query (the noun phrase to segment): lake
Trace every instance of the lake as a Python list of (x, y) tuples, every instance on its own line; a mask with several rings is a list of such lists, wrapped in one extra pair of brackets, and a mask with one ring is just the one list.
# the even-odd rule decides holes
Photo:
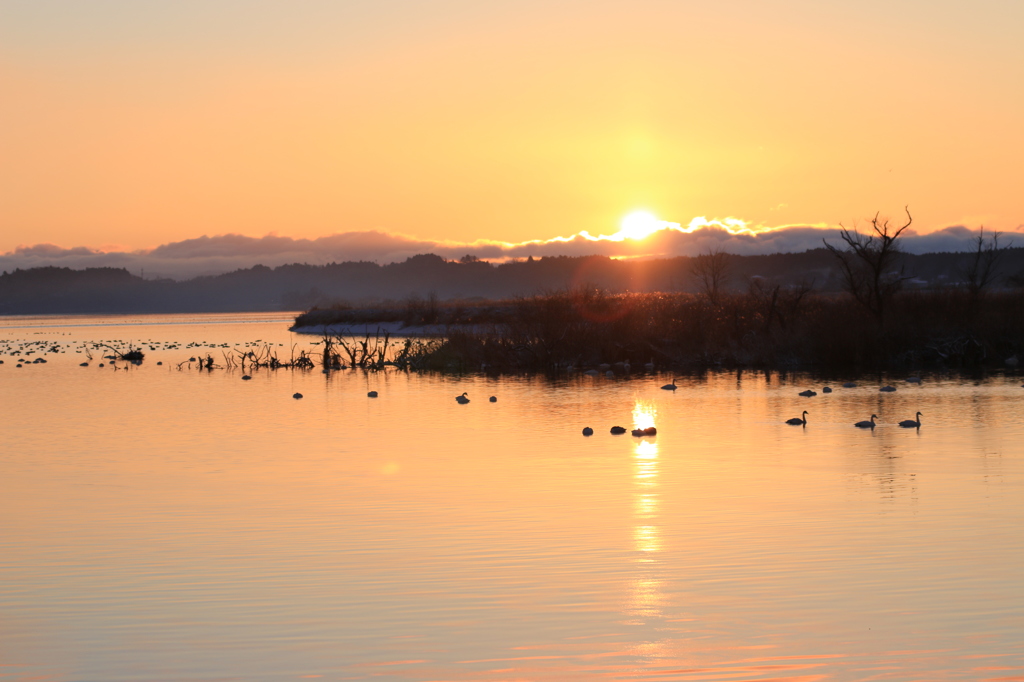
[[(317, 339), (289, 333), (290, 315), (244, 315), (0, 318), (3, 436), (0, 465), (0, 679), (57, 681), (302, 680), (789, 680), (1024, 680), (1024, 380), (1018, 375), (925, 375), (914, 385), (903, 375), (844, 377), (725, 371), (677, 379), (678, 391), (661, 390), (672, 374), (546, 377), (266, 370), (198, 370), (188, 358), (209, 354), (221, 365), (225, 354), (273, 344), (285, 359)], [(92, 343), (140, 344), (147, 356), (140, 366), (105, 360)], [(656, 437), (611, 436), (612, 426), (657, 426)], [(874, 413), (880, 418), (874, 430), (852, 427)], [(920, 430), (895, 425), (922, 412)], [(782, 423), (809, 411), (806, 428)]]

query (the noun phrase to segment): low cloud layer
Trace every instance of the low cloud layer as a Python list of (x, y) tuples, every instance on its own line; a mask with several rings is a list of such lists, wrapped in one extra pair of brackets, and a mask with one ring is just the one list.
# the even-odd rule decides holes
[[(322, 264), (349, 261), (398, 262), (416, 254), (433, 253), (452, 260), (470, 254), (486, 260), (555, 256), (604, 255), (614, 257), (640, 257), (694, 255), (714, 248), (741, 255), (752, 255), (802, 251), (821, 247), (823, 239), (838, 244), (838, 229), (810, 226), (790, 226), (778, 228), (749, 228), (739, 220), (712, 221), (697, 218), (686, 227), (668, 223), (642, 240), (615, 237), (593, 237), (584, 233), (567, 238), (515, 243), (488, 241), (461, 243), (424, 240), (374, 231), (340, 233), (315, 239), (296, 239), (271, 235), (259, 238), (231, 234), (175, 241), (146, 251), (124, 252), (103, 252), (83, 247), (65, 248), (49, 244), (20, 247), (0, 256), (0, 271), (48, 266), (78, 269), (89, 267), (119, 267), (150, 278), (166, 277), (181, 280), (203, 275), (214, 275), (260, 264), (272, 267), (292, 263)], [(903, 234), (903, 248), (910, 253), (923, 253), (967, 250), (978, 232), (962, 226), (951, 226), (922, 236), (909, 230)], [(1024, 240), (1007, 236), (1016, 245), (1024, 245)]]

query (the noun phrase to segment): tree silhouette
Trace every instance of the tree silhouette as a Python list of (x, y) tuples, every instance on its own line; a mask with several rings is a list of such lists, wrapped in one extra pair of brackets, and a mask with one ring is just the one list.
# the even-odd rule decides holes
[(840, 236), (847, 248), (836, 247), (824, 240), (825, 246), (838, 260), (844, 288), (879, 321), (883, 319), (893, 297), (902, 287), (905, 277), (902, 269), (895, 269), (902, 253), (898, 240), (900, 236), (912, 223), (912, 216), (906, 206), (907, 222), (898, 228), (892, 225), (889, 219), (881, 219), (877, 212), (871, 221), (872, 233), (864, 234), (841, 225)]

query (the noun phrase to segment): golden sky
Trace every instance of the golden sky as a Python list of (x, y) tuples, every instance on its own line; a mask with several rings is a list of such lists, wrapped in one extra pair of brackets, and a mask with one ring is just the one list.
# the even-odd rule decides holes
[(435, 240), (519, 242), (578, 233), (611, 234), (629, 212), (643, 208), (662, 219), (687, 224), (696, 216), (735, 217), (761, 226), (849, 224), (879, 211), (897, 216), (910, 204), (919, 232), (955, 225), (1013, 230), (1024, 223), (1024, 3), (1007, 1), (879, 0), (770, 0), (590, 2), (497, 2), (380, 0), (373, 2), (180, 0), (176, 2), (0, 0), (0, 252), (31, 244), (142, 249), (181, 239), (229, 233), (315, 238), (328, 234), (372, 229)]

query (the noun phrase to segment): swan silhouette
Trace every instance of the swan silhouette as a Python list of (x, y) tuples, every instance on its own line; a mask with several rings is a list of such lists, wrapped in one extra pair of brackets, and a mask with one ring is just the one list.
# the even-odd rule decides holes
[(809, 413), (805, 410), (802, 414), (802, 418), (792, 418), (787, 420), (786, 423), (790, 425), (806, 425), (806, 415)]
[(470, 402), (467, 396), (469, 392), (464, 392), (464, 393), (455, 397), (456, 401), (460, 404), (466, 404)]
[(878, 415), (872, 414), (870, 420), (862, 421), (855, 423), (854, 426), (858, 428), (868, 428), (873, 429), (875, 426), (875, 418), (876, 420)]
[(674, 391), (678, 388), (675, 382), (676, 378), (673, 376), (672, 382), (668, 384), (661, 386), (661, 390), (667, 390)]
[(906, 428), (920, 428), (921, 424), (920, 418), (922, 415), (922, 413), (918, 411), (915, 416), (915, 420), (904, 420), (899, 422), (899, 426)]

